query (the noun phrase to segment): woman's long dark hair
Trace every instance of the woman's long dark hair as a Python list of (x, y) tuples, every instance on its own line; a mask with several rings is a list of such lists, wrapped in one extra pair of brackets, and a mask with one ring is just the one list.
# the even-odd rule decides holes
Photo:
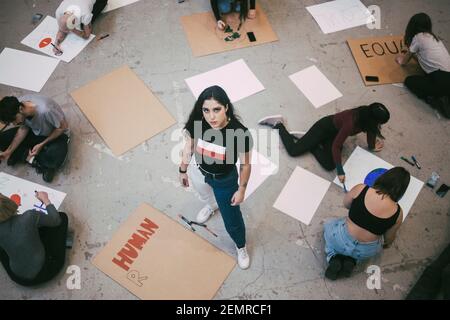
[(432, 32), (432, 24), (431, 19), (426, 13), (422, 13), (415, 14), (409, 21), (405, 33), (404, 42), (408, 48), (411, 44), (414, 36), (422, 32), (431, 34), (436, 40), (436, 41), (440, 41), (438, 37)]
[(215, 100), (222, 105), (228, 108), (226, 112), (228, 119), (233, 120), (239, 121), (239, 117), (235, 114), (234, 107), (225, 91), (221, 87), (217, 86), (211, 86), (213, 87), (206, 88), (199, 96), (193, 108), (185, 125), (184, 129), (193, 128), (195, 121), (201, 121), (203, 117), (203, 113), (202, 108), (205, 101), (206, 100), (214, 99)]
[(355, 120), (360, 129), (365, 132), (369, 132), (380, 138), (384, 139), (384, 137), (381, 133), (381, 125), (387, 123), (390, 118), (390, 114), (387, 108), (382, 104), (377, 102), (371, 104), (367, 106), (362, 106), (357, 108), (357, 115)]
[(378, 177), (373, 186), (377, 193), (378, 194), (388, 195), (393, 201), (398, 202), (402, 197), (406, 191), (408, 187), (410, 180), (410, 174), (407, 170), (402, 167), (394, 167)]
[(240, 0), (240, 17), (241, 21), (245, 21), (246, 20), (249, 9), (248, 0)]

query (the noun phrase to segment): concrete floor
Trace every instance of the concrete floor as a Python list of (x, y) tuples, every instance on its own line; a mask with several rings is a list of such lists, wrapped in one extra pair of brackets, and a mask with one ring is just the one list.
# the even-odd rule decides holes
[[(55, 99), (64, 109), (73, 133), (69, 161), (50, 186), (69, 194), (60, 209), (69, 214), (76, 237), (74, 248), (68, 252), (67, 265), (78, 265), (82, 271), (82, 290), (68, 290), (66, 286), (67, 274), (61, 273), (56, 280), (39, 289), (28, 289), (17, 286), (0, 269), (0, 299), (136, 299), (133, 295), (94, 267), (90, 261), (109, 240), (112, 234), (134, 209), (142, 203), (147, 202), (173, 218), (181, 211), (192, 218), (201, 207), (193, 193), (184, 191), (177, 181), (177, 164), (170, 162), (171, 151), (178, 141), (171, 141), (171, 133), (182, 125), (194, 103), (194, 98), (184, 82), (185, 78), (242, 58), (265, 86), (266, 90), (236, 103), (237, 109), (247, 127), (256, 128), (257, 119), (268, 114), (281, 113), (288, 116), (290, 129), (305, 130), (322, 116), (353, 107), (378, 101), (386, 104), (391, 111), (391, 121), (382, 130), (387, 139), (385, 149), (377, 155), (395, 165), (405, 165), (398, 156), (415, 154), (423, 166), (422, 170), (408, 168), (414, 176), (425, 182), (434, 170), (440, 173), (442, 182), (450, 184), (450, 121), (437, 117), (435, 112), (404, 89), (390, 85), (365, 88), (346, 42), (348, 38), (403, 33), (409, 18), (419, 11), (427, 12), (433, 19), (436, 34), (450, 47), (450, 2), (446, 0), (361, 1), (367, 5), (376, 4), (381, 7), (382, 30), (376, 30), (360, 27), (327, 35), (323, 34), (304, 6), (324, 1), (310, 0), (260, 1), (280, 39), (275, 43), (194, 59), (179, 20), (181, 16), (209, 10), (209, 0), (189, 0), (180, 5), (174, 0), (142, 0), (137, 3), (103, 15), (94, 27), (94, 34), (110, 33), (110, 37), (100, 42), (93, 42), (70, 63), (61, 62), (40, 93)], [(430, 259), (438, 254), (450, 240), (450, 194), (441, 200), (427, 186), (422, 189), (393, 246), (378, 257), (360, 266), (351, 278), (334, 282), (324, 279), (325, 260), (324, 255), (323, 222), (331, 218), (348, 214), (342, 205), (342, 190), (332, 184), (309, 227), (274, 209), (272, 205), (295, 167), (299, 165), (328, 180), (334, 179), (334, 173), (323, 171), (311, 155), (291, 159), (281, 146), (279, 173), (268, 180), (242, 207), (247, 227), (249, 248), (252, 260), (251, 268), (246, 271), (235, 268), (216, 295), (215, 299), (403, 299)], [(118, 158), (111, 155), (103, 141), (68, 93), (124, 64), (128, 64), (153, 91), (179, 123)], [(30, 17), (36, 12), (53, 15), (60, 0), (1, 0), (0, 5), (0, 49), (7, 47), (34, 52), (19, 43), (33, 28)], [(292, 84), (287, 76), (315, 63), (343, 94), (342, 98), (316, 110)], [(376, 291), (367, 289), (365, 268), (371, 264), (379, 265), (382, 271), (382, 288)], [(233, 244), (226, 234), (220, 217), (215, 216), (209, 224), (223, 235), (214, 244), (234, 256)], [(24, 166), (12, 169), (1, 163), (0, 170), (43, 184), (41, 177)], [(345, 160), (357, 145), (366, 146), (364, 136), (348, 139), (343, 151)], [(0, 85), (0, 95), (22, 95), (24, 90)]]

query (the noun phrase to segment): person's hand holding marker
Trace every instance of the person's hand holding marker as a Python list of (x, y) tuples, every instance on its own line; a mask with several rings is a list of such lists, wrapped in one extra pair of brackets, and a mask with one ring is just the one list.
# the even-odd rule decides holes
[(380, 139), (377, 139), (375, 143), (375, 148), (373, 150), (374, 152), (378, 152), (382, 150), (384, 146), (384, 141)]
[(35, 195), (38, 200), (42, 202), (45, 206), (47, 206), (51, 203), (48, 197), (48, 193), (43, 191), (35, 191)]
[(53, 51), (56, 56), (59, 56), (63, 54), (63, 52), (60, 47), (59, 45), (56, 45), (52, 43), (51, 44), (53, 47)]

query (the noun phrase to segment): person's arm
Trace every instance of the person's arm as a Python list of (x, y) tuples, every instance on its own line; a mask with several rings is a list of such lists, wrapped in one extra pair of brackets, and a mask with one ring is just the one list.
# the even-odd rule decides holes
[(252, 19), (256, 18), (256, 13), (255, 4), (256, 0), (250, 0), (250, 6), (248, 11), (247, 18)]
[(47, 193), (42, 191), (37, 191), (36, 194), (36, 198), (42, 202), (46, 206), (47, 214), (41, 213), (39, 211), (38, 215), (37, 226), (40, 227), (53, 227), (57, 226), (61, 223), (61, 219), (59, 213), (49, 199)]
[(342, 165), (341, 150), (345, 141), (350, 134), (352, 130), (352, 126), (351, 119), (347, 120), (340, 129), (332, 144), (332, 152), (333, 160), (336, 166), (336, 172), (342, 184), (345, 180), (345, 173)]
[(86, 25), (85, 24), (82, 31), (75, 29), (72, 30), (71, 32), (72, 32), (78, 36), (84, 39), (88, 39), (90, 37), (92, 30), (92, 24), (90, 23)]
[[(194, 149), (194, 140), (187, 134), (185, 135), (186, 139), (185, 146), (182, 152), (182, 157), (181, 162), (179, 168), (182, 171), (187, 171)], [(179, 176), (182, 187), (189, 187), (189, 182), (187, 173), (183, 173), (179, 172), (180, 178)]]
[(53, 130), (51, 134), (43, 141), (40, 143), (35, 145), (30, 152), (29, 156), (36, 156), (42, 149), (45, 145), (54, 140), (64, 133), (67, 128), (68, 128), (68, 124), (66, 120), (62, 119), (60, 122), (60, 127)]
[(408, 50), (407, 51), (396, 57), (396, 62), (401, 65), (403, 66), (407, 64), (409, 64), (408, 63), (414, 55), (414, 53), (413, 53)]
[(403, 212), (401, 208), (400, 209), (400, 213), (394, 226), (393, 226), (388, 230), (385, 232), (384, 237), (384, 242), (383, 246), (384, 248), (388, 248), (392, 243), (395, 239), (397, 231), (401, 224), (403, 220)]
[(239, 187), (233, 196), (231, 200), (231, 205), (236, 206), (240, 204), (244, 201), (246, 189), (247, 187), (251, 172), (251, 151), (245, 153), (239, 154), (240, 164), (240, 170)]
[(210, 0), (212, 10), (214, 15), (216, 19), (216, 21), (220, 21), (221, 19), (221, 18), (218, 5), (218, 0)]
[(364, 188), (366, 186), (363, 184), (358, 184), (345, 194), (343, 202), (345, 208), (350, 209), (352, 203), (354, 199), (358, 197), (358, 196)]
[(68, 34), (61, 31), (59, 29), (58, 32), (56, 36), (55, 44), (58, 48), (59, 50), (60, 48), (60, 44), (63, 42), (67, 35)]
[(7, 160), (11, 155), (23, 141), (26, 137), (29, 131), (29, 127), (22, 125), (18, 130), (13, 140), (9, 146), (4, 152), (0, 152), (0, 160)]

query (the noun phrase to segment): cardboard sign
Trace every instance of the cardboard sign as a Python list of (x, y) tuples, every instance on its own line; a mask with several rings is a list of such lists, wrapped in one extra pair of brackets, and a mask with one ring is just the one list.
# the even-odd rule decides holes
[(206, 241), (170, 218), (148, 205), (144, 203), (125, 221), (110, 241), (94, 259), (93, 264), (102, 271), (138, 297), (142, 299), (192, 300), (203, 299), (212, 299), (235, 265), (235, 260)]
[(176, 122), (161, 103), (127, 65), (122, 67), (74, 91), (71, 95), (80, 108), (105, 141), (117, 157), (122, 154), (171, 126)]
[[(347, 40), (364, 82), (366, 86), (395, 83), (402, 83), (407, 76), (422, 73), (421, 69), (417, 62), (413, 59), (405, 66), (400, 66), (394, 59), (401, 54), (402, 50), (407, 49), (403, 43), (403, 36), (386, 36), (382, 37), (359, 39), (353, 39)], [(373, 82), (366, 79), (371, 80), (371, 77), (376, 77)]]
[[(241, 36), (231, 41), (224, 41), (229, 36), (233, 34), (218, 30), (216, 20), (214, 14), (210, 12), (201, 13), (188, 16), (181, 17), (181, 22), (185, 31), (194, 56), (196, 57), (248, 47), (278, 41), (278, 37), (273, 30), (264, 12), (258, 4), (256, 7), (256, 19), (246, 19), (239, 30), (239, 14), (230, 14), (226, 16), (226, 23), (230, 25), (234, 32), (238, 32)], [(252, 32), (255, 37), (255, 41), (250, 41), (247, 32)]]
[(18, 206), (18, 214), (22, 214), (26, 211), (31, 210), (37, 210), (47, 214), (47, 211), (45, 207), (35, 196), (35, 191), (43, 191), (48, 193), (51, 202), (57, 210), (67, 195), (62, 192), (13, 176), (0, 171), (0, 193), (14, 201)]

